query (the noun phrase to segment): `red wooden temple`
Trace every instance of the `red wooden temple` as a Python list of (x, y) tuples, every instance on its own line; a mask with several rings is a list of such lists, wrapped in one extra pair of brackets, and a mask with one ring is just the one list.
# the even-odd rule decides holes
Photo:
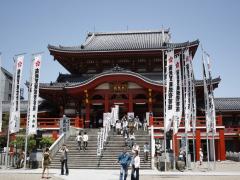
[[(99, 119), (103, 117), (103, 112), (109, 112), (114, 105), (118, 104), (120, 108), (120, 117), (129, 112), (134, 112), (142, 121), (146, 115), (146, 112), (152, 112), (154, 117), (153, 121), (149, 122), (154, 124), (154, 134), (155, 138), (163, 139), (163, 106), (163, 58), (165, 58), (163, 52), (172, 47), (175, 54), (179, 54), (184, 48), (189, 48), (190, 54), (194, 57), (199, 44), (198, 40), (179, 43), (174, 43), (170, 42), (170, 37), (169, 30), (162, 31), (148, 31), (101, 33), (88, 33), (86, 40), (82, 45), (71, 47), (49, 45), (48, 48), (53, 58), (61, 64), (65, 69), (69, 71), (69, 74), (59, 74), (55, 82), (45, 83), (40, 83), (40, 96), (46, 100), (42, 105), (47, 104), (48, 110), (39, 114), (38, 124), (40, 128), (52, 131), (57, 134), (59, 119), (64, 113), (72, 119), (72, 125), (77, 127), (92, 128), (100, 127)], [(229, 123), (232, 119), (225, 122), (225, 117), (239, 117), (240, 107), (240, 102), (237, 98), (238, 106), (235, 110), (228, 107), (227, 102), (231, 99), (216, 98), (217, 121), (216, 146), (216, 160), (225, 160), (225, 150), (233, 141), (235, 150), (240, 150), (239, 143), (239, 135), (240, 129), (238, 125), (234, 126)], [(197, 113), (196, 152), (201, 148), (206, 148), (206, 133), (204, 113), (204, 104), (203, 81), (196, 80)], [(178, 149), (181, 137), (184, 132), (183, 123), (179, 132), (174, 138), (176, 142), (176, 149)], [(213, 80), (213, 88), (217, 88), (220, 81), (220, 76)], [(189, 138), (192, 139), (192, 134), (188, 134)], [(198, 152), (196, 155), (199, 160)]]

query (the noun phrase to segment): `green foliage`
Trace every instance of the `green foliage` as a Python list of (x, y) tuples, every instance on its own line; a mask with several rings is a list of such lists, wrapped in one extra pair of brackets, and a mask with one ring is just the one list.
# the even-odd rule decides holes
[(54, 139), (53, 141), (52, 137), (49, 137), (45, 136), (47, 137), (42, 137), (42, 138), (40, 142), (41, 146), (44, 147), (49, 147), (54, 143)]
[[(17, 136), (16, 139), (17, 140), (11, 141), (10, 145), (12, 145), (17, 148), (21, 148), (24, 149), (25, 143), (25, 136)], [(31, 137), (28, 137), (28, 150), (31, 151), (36, 145), (36, 141), (33, 136), (29, 136)]]
[(25, 138), (26, 137), (21, 136), (17, 136), (15, 140), (10, 142), (10, 145), (12, 145), (17, 148), (24, 148)]
[(2, 120), (2, 128), (3, 132), (6, 132), (7, 133), (9, 118), (9, 113), (5, 113), (4, 115), (3, 113)]
[(34, 137), (33, 136), (30, 136), (29, 140), (28, 138), (28, 150), (30, 150), (30, 151), (34, 148), (36, 147), (36, 141)]

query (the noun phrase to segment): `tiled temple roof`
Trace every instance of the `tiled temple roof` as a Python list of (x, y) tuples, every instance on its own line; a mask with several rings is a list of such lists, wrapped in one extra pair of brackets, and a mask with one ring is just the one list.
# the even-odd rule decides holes
[[(178, 43), (170, 43), (168, 39), (163, 42), (162, 35), (162, 31), (136, 31), (132, 32), (125, 32), (103, 33), (89, 33), (85, 43), (79, 46), (72, 47), (68, 47), (59, 45), (59, 46), (48, 45), (48, 49), (51, 51), (68, 52), (72, 53), (76, 52), (80, 53), (83, 52), (106, 51), (111, 51), (134, 50), (156, 50), (160, 49), (179, 48), (190, 46), (196, 46), (199, 44), (199, 40), (194, 41), (190, 42)], [(168, 30), (165, 30), (166, 36), (169, 38)]]
[(237, 98), (215, 98), (215, 107), (217, 111), (240, 111), (240, 97), (235, 97)]

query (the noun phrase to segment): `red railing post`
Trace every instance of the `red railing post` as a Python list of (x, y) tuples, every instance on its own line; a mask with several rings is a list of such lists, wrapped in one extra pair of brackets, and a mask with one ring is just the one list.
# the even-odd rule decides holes
[(220, 159), (221, 161), (226, 160), (225, 144), (224, 129), (220, 129), (219, 132), (220, 147)]
[(201, 133), (199, 129), (197, 129), (196, 132), (196, 159), (198, 162), (200, 158), (199, 154), (199, 151), (201, 147)]
[(217, 118), (217, 123), (218, 121), (217, 125), (221, 126), (222, 124), (223, 126), (222, 115), (218, 115)]
[(153, 116), (149, 116), (149, 126), (155, 125), (154, 124), (154, 120)]

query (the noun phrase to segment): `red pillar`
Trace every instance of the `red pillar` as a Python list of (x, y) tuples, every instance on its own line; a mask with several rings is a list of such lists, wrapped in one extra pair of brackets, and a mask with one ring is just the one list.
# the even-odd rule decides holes
[(78, 127), (79, 129), (80, 125), (80, 118), (78, 114), (77, 115), (75, 119), (75, 127)]
[(224, 129), (220, 129), (219, 132), (220, 146), (220, 159), (221, 161), (226, 160), (226, 155), (225, 152), (226, 154), (225, 147), (225, 140), (224, 133)]
[(90, 120), (90, 106), (88, 102), (86, 105), (86, 113), (85, 126), (84, 128), (89, 128)]
[(105, 94), (105, 98), (104, 105), (105, 105), (104, 110), (105, 112), (109, 112), (109, 98), (108, 94)]
[(152, 89), (148, 89), (148, 98), (149, 96), (148, 101), (148, 111), (151, 112), (152, 112)]
[(128, 112), (133, 112), (133, 97), (132, 93), (129, 93), (129, 103)]
[(175, 134), (174, 136), (173, 134), (173, 139), (172, 140), (174, 144), (173, 149), (173, 150), (175, 153), (175, 157), (178, 157), (179, 153), (179, 146), (177, 138), (177, 134)]
[(52, 131), (52, 138), (55, 140), (57, 140), (58, 136), (58, 132), (56, 131)]
[(200, 158), (199, 155), (199, 151), (201, 147), (201, 134), (199, 133), (201, 133), (199, 129), (197, 130), (196, 131), (196, 159), (198, 162)]
[(221, 126), (223, 125), (222, 116), (222, 115), (218, 115), (220, 116), (217, 116), (218, 120), (218, 124), (216, 125)]

